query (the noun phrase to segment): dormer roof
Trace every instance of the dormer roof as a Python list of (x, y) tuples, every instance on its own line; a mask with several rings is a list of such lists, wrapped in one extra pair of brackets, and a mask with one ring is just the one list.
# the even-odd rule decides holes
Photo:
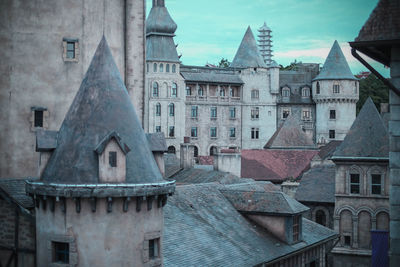
[(113, 131), (112, 131), (103, 138), (99, 143), (95, 149), (95, 152), (100, 155), (101, 154), (102, 154), (109, 142), (113, 139), (117, 142), (118, 145), (125, 155), (131, 150), (126, 144), (122, 142), (121, 138), (117, 132)]
[(344, 55), (336, 39), (333, 45), (319, 74), (313, 81), (322, 80), (357, 80), (351, 71)]
[(256, 41), (250, 26), (249, 26), (245, 34), (234, 58), (230, 66), (234, 68), (253, 68), (260, 67), (267, 68), (267, 66), (259, 52)]

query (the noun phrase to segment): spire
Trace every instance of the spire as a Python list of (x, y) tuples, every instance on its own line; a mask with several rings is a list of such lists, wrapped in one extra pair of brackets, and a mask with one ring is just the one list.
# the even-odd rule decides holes
[(80, 87), (63, 122), (58, 135), (57, 146), (52, 155), (41, 178), (43, 182), (75, 184), (99, 184), (99, 169), (98, 156), (95, 151), (101, 141), (111, 134), (117, 135), (126, 150), (126, 183), (133, 184), (156, 183), (163, 181), (160, 173), (148, 146), (144, 132), (138, 119), (118, 69), (112, 56), (106, 40), (103, 36)]
[(237, 52), (230, 66), (236, 68), (243, 68), (262, 67), (266, 68), (267, 66), (265, 63), (258, 50), (257, 44), (251, 29), (249, 25)]
[(271, 61), (272, 55), (272, 49), (271, 30), (267, 25), (265, 21), (262, 27), (258, 29), (259, 34), (258, 37), (259, 37), (258, 42), (259, 49), (264, 61), (267, 65), (271, 65), (272, 63), (272, 59)]
[(354, 158), (361, 157), (380, 157), (389, 158), (389, 138), (387, 130), (382, 120), (382, 119), (370, 97), (366, 101), (357, 117), (341, 145), (338, 147), (333, 155), (333, 159), (350, 157)]
[(340, 47), (336, 39), (330, 51), (322, 69), (318, 76), (313, 81), (320, 80), (358, 80), (354, 76), (351, 71)]

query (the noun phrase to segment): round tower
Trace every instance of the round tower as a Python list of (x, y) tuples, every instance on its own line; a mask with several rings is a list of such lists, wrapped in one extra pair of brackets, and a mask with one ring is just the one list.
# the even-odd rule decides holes
[(39, 181), (28, 183), (26, 190), (34, 199), (36, 206), (35, 212), (36, 216), (37, 266), (162, 266), (163, 207), (166, 203), (167, 196), (174, 192), (174, 182), (164, 181), (149, 148), (145, 135), (105, 39), (104, 36), (96, 51), (85, 77), (57, 135), (57, 143)]
[(359, 83), (357, 78), (352, 74), (347, 62), (337, 41), (335, 41), (319, 74), (312, 82), (312, 90), (313, 98), (316, 104), (316, 139), (317, 143), (322, 144), (326, 143), (332, 140), (343, 140), (350, 128), (356, 117), (356, 104), (359, 98)]

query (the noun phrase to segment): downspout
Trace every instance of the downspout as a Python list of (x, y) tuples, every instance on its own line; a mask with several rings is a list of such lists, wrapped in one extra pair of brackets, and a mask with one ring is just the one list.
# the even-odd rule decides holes
[(18, 267), (19, 245), (19, 214), (18, 207), (15, 207), (15, 224), (14, 231), (15, 229), (14, 240), (14, 245), (15, 253), (14, 266), (17, 267)]
[(370, 71), (375, 75), (391, 90), (398, 96), (400, 97), (400, 90), (397, 89), (389, 80), (385, 78), (376, 70), (360, 56), (357, 52), (355, 48), (352, 48), (351, 51), (353, 56), (357, 59)]

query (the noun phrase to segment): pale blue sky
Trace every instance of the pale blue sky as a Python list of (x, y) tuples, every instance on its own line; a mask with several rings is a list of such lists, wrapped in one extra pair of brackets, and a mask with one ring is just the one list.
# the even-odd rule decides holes
[[(232, 60), (247, 28), (250, 25), (255, 35), (264, 22), (272, 29), (273, 41), (274, 59), (278, 64), (287, 65), (294, 61), (323, 63), (335, 39), (338, 41), (354, 74), (366, 69), (351, 55), (349, 46), (347, 42), (354, 39), (376, 5), (379, 0), (203, 0), (199, 1), (189, 0), (165, 0), (168, 11), (178, 26), (176, 33), (175, 42), (178, 46), (178, 54), (182, 54), (181, 61), (187, 65), (198, 65), (202, 66), (207, 63), (217, 63), (223, 57)], [(389, 72), (380, 64), (367, 60), (387, 77)], [(152, 0), (147, 0), (147, 14), (152, 6)]]

